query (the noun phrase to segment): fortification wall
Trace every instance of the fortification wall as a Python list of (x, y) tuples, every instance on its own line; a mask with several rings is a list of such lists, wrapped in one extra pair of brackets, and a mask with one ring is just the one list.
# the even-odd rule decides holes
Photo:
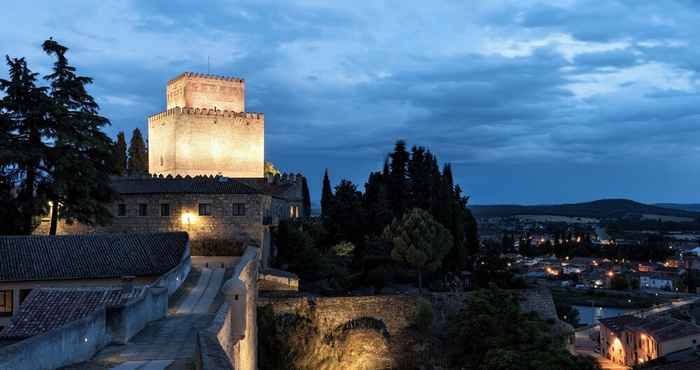
[(270, 304), (276, 314), (289, 314), (312, 313), (322, 333), (331, 333), (351, 321), (363, 318), (372, 318), (382, 320), (390, 335), (398, 335), (410, 326), (414, 318), (417, 297), (405, 295), (378, 295), (374, 296), (324, 297), (299, 296), (291, 297), (260, 296), (258, 300), (258, 305), (263, 306)]
[(260, 113), (240, 113), (210, 109), (174, 108), (149, 118), (149, 171), (154, 174), (191, 176), (204, 175), (221, 175), (229, 177), (250, 178), (262, 178), (264, 174), (264, 115)]
[(166, 92), (167, 110), (176, 107), (201, 108), (225, 110), (229, 110), (237, 112), (241, 112), (245, 111), (245, 83), (241, 79), (187, 72), (177, 77), (176, 79), (169, 81)]

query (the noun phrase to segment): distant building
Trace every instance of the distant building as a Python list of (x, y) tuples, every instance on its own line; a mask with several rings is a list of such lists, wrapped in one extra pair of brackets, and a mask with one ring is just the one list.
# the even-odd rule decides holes
[(669, 290), (673, 290), (674, 286), (674, 277), (667, 274), (659, 273), (639, 273), (639, 285), (640, 289), (654, 289)]
[(600, 341), (601, 355), (618, 364), (629, 366), (644, 363), (669, 354), (688, 349), (697, 349), (700, 342), (700, 327), (691, 323), (666, 317), (659, 317), (642, 319), (629, 315), (624, 315), (612, 318), (600, 319)]

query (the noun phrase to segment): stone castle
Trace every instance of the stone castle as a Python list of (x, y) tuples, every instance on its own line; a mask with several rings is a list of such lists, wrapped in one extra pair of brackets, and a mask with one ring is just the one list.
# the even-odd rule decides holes
[(187, 72), (168, 82), (166, 98), (167, 102), (167, 111), (151, 116), (148, 120), (149, 154), (149, 169), (153, 174), (190, 176), (205, 175), (218, 175), (234, 178), (262, 178), (264, 169), (264, 114), (245, 112), (245, 82), (239, 79), (192, 73)]
[[(113, 177), (112, 184), (120, 197), (109, 207), (115, 217), (110, 225), (96, 227), (60, 222), (58, 234), (103, 233), (130, 233), (186, 231), (195, 247), (199, 241), (212, 246), (212, 241), (251, 241), (263, 247), (265, 261), (270, 255), (270, 229), (275, 227), (280, 220), (299, 217), (303, 214), (302, 176), (298, 174), (264, 175), (264, 114), (245, 112), (245, 83), (242, 79), (187, 72), (168, 82), (166, 92), (166, 111), (148, 117), (148, 135), (149, 175), (132, 177)], [(35, 232), (42, 235), (48, 232), (49, 220), (45, 219)], [(222, 253), (214, 251), (203, 251), (207, 253)], [(193, 254), (199, 250), (193, 247)]]

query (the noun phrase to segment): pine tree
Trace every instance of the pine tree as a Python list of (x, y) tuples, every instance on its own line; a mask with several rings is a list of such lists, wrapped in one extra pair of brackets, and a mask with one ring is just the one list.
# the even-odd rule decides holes
[(115, 146), (114, 165), (114, 172), (116, 175), (123, 176), (126, 174), (127, 166), (127, 146), (124, 132), (120, 131), (117, 135), (117, 141)]
[(44, 78), (50, 82), (50, 101), (49, 118), (56, 134), (53, 145), (48, 154), (48, 159), (52, 182), (48, 185), (49, 197), (52, 202), (50, 234), (55, 235), (59, 216), (68, 222), (77, 221), (87, 225), (98, 224), (105, 224), (111, 220), (111, 215), (105, 204), (113, 199), (114, 193), (110, 185), (109, 174), (114, 170), (113, 157), (114, 149), (112, 141), (101, 129), (110, 122), (98, 114), (99, 107), (92, 97), (86, 92), (86, 85), (92, 83), (92, 78), (75, 75), (76, 68), (71, 66), (65, 56), (68, 49), (50, 38), (42, 44), (43, 50), (49, 55), (55, 56), (56, 60), (51, 73)]
[(306, 177), (302, 177), (302, 186), (303, 204), (302, 202), (303, 210), (303, 217), (308, 219), (311, 215), (311, 203), (310, 194)]
[(148, 164), (148, 155), (145, 143), (142, 135), (139, 129), (135, 128), (132, 133), (130, 144), (128, 150), (128, 171), (129, 175), (141, 175), (149, 173)]
[(322, 216), (326, 221), (330, 217), (333, 200), (333, 194), (328, 174), (327, 168), (324, 173), (322, 187), (321, 208), (321, 212)]
[(438, 222), (425, 210), (414, 208), (405, 214), (400, 221), (396, 220), (386, 228), (383, 234), (384, 239), (392, 243), (393, 247), (391, 254), (392, 258), (415, 268), (418, 275), (419, 291), (422, 291), (422, 273), (436, 270), (442, 266), (443, 260), (453, 244), (449, 231)]
[(24, 58), (6, 58), (9, 69), (10, 80), (0, 80), (0, 91), (5, 92), (0, 102), (0, 113), (2, 117), (2, 137), (0, 141), (0, 170), (2, 170), (2, 182), (7, 194), (5, 195), (7, 224), (5, 226), (14, 233), (30, 234), (34, 227), (35, 218), (44, 212), (46, 204), (46, 194), (44, 184), (48, 176), (44, 169), (48, 148), (42, 140), (53, 135), (46, 113), (49, 108), (49, 99), (46, 93), (47, 89), (36, 85), (36, 73), (31, 72)]

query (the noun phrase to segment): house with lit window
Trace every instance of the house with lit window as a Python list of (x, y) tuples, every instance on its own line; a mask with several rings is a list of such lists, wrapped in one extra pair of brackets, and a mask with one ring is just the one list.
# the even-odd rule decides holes
[(689, 322), (661, 316), (644, 318), (644, 319), (629, 315), (623, 315), (617, 317), (600, 319), (600, 341), (601, 355), (617, 364), (631, 366), (644, 363), (674, 353), (690, 349), (698, 349), (700, 344), (700, 327)]

